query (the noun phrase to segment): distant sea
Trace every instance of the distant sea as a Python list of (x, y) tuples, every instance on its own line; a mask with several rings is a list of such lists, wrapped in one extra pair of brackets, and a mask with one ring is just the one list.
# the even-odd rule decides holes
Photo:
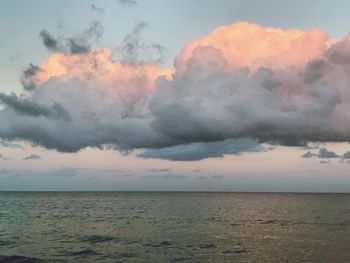
[(164, 262), (350, 262), (350, 194), (300, 194), (278, 193), (209, 193), (155, 192), (0, 192), (0, 262)]

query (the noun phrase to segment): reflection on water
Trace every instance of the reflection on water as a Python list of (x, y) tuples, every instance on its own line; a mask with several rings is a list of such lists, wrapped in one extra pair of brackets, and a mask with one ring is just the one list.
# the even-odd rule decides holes
[[(77, 193), (0, 193), (0, 256), (0, 262), (183, 262), (350, 262), (350, 195), (342, 194), (276, 194), (254, 193)], [(4, 258), (13, 255), (41, 259), (36, 261), (22, 261), (13, 257)]]

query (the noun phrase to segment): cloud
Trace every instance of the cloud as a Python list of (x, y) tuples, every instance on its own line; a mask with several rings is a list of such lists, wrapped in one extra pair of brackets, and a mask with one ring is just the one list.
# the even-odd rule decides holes
[(342, 156), (342, 159), (350, 159), (350, 151), (345, 152)]
[(77, 40), (73, 39), (69, 39), (68, 41), (70, 48), (70, 53), (73, 54), (79, 54), (88, 52), (90, 48), (90, 46), (86, 45), (83, 43), (79, 44)]
[(318, 157), (318, 154), (310, 152), (310, 151), (307, 152), (302, 155), (302, 158), (309, 158)]
[(25, 115), (33, 117), (40, 117), (42, 116), (48, 118), (57, 119), (61, 119), (66, 121), (70, 121), (70, 115), (60, 104), (56, 103), (49, 107), (42, 106), (35, 102), (30, 101), (25, 99), (18, 98), (16, 94), (7, 95), (0, 92), (0, 102), (8, 106), (8, 109), (12, 109), (21, 115)]
[(42, 30), (39, 35), (42, 39), (44, 46), (49, 50), (54, 52), (61, 51), (63, 48), (57, 39), (53, 37), (50, 33), (45, 30)]
[(36, 160), (43, 159), (38, 155), (34, 154), (30, 154), (32, 155), (29, 155), (22, 159), (25, 160)]
[(127, 5), (131, 6), (133, 5), (137, 5), (137, 1), (135, 0), (117, 0), (119, 4), (123, 5)]
[(345, 163), (350, 164), (350, 160), (348, 159), (342, 159), (338, 162), (343, 163)]
[(327, 34), (317, 29), (313, 29), (307, 32), (296, 30), (284, 30), (276, 28), (266, 28), (256, 24), (245, 22), (238, 22), (231, 25), (219, 27), (211, 33), (203, 37), (187, 43), (181, 52), (176, 58), (175, 65), (180, 72), (185, 72), (188, 67), (188, 63), (195, 49), (201, 46), (209, 46), (221, 51), (222, 54), (226, 59), (231, 68), (249, 67), (253, 70), (262, 66), (273, 69), (284, 69), (290, 65), (305, 65), (314, 59), (322, 57), (329, 46), (332, 42)]
[(125, 170), (113, 169), (104, 169), (106, 170), (102, 170), (101, 172), (112, 173), (116, 173), (125, 172)]
[(327, 150), (326, 148), (323, 148), (319, 150), (319, 153), (318, 158), (339, 158), (339, 154), (338, 156), (335, 152)]
[(329, 159), (330, 158), (339, 158), (340, 156), (334, 152), (332, 151), (330, 151), (325, 148), (320, 148), (318, 155), (317, 153), (313, 153), (309, 151), (302, 155), (303, 158), (313, 158), (313, 157)]
[(161, 178), (166, 179), (183, 179), (187, 178), (187, 176), (180, 174), (174, 174), (168, 173), (170, 174), (165, 174), (161, 176)]
[(169, 172), (172, 170), (168, 168), (161, 168), (159, 169), (149, 169), (148, 172)]
[(93, 4), (90, 4), (90, 10), (97, 13), (102, 14), (104, 14), (105, 10), (104, 12), (104, 9)]
[(26, 178), (31, 177), (48, 178), (52, 177), (65, 178), (69, 178), (74, 176), (77, 175), (78, 171), (77, 169), (69, 167), (61, 167), (57, 169), (48, 170), (44, 171), (30, 170), (21, 170), (23, 171), (17, 170), (0, 170), (0, 175), (10, 176), (15, 177), (24, 177)]
[(208, 158), (217, 157), (224, 157), (224, 155), (239, 155), (243, 153), (252, 152), (258, 152), (265, 151), (265, 148), (255, 141), (247, 139), (233, 140), (232, 139), (218, 142), (198, 143), (193, 143), (158, 149), (149, 149), (144, 151), (137, 156), (147, 159), (153, 158), (156, 159), (160, 159), (176, 161), (193, 161), (200, 160)]
[(145, 175), (144, 175), (139, 178), (144, 179), (185, 179), (189, 177), (181, 174), (166, 173), (168, 174), (158, 175), (153, 174)]
[(39, 35), (42, 39), (44, 45), (49, 51), (56, 52), (68, 54), (81, 54), (89, 52), (91, 48), (92, 43), (97, 43), (104, 34), (104, 28), (99, 21), (93, 21), (88, 28), (84, 30), (78, 35), (74, 37), (55, 37), (51, 34), (45, 30), (42, 30)]
[[(93, 49), (91, 43), (100, 38), (102, 33), (98, 24), (87, 29), (79, 36), (72, 38), (53, 37), (47, 32), (42, 34), (44, 45), (55, 52), (37, 66), (41, 68), (30, 78), (36, 87), (26, 97), (2, 94), (2, 103), (6, 105), (0, 112), (0, 138), (7, 140), (22, 140), (51, 149), (66, 152), (75, 152), (86, 147), (108, 147), (127, 153), (135, 149), (144, 149), (139, 156), (143, 158), (156, 158), (174, 160), (198, 160), (206, 158), (269, 150), (260, 144), (265, 142), (277, 144), (305, 146), (310, 142), (344, 142), (350, 140), (350, 93), (347, 85), (350, 81), (348, 70), (350, 66), (350, 36), (336, 42), (318, 28), (307, 31), (266, 28), (252, 23), (241, 22), (219, 28), (205, 36), (187, 43), (175, 59), (174, 68), (161, 68), (154, 59), (146, 59), (149, 45), (141, 43), (140, 36), (146, 25), (141, 23), (126, 37), (121, 46), (125, 48), (123, 54), (115, 54), (108, 48)], [(70, 50), (73, 44), (68, 39), (74, 39), (79, 46), (88, 47), (84, 52)], [(56, 105), (60, 105), (61, 109), (69, 110), (70, 121), (65, 121)], [(331, 153), (322, 152), (318, 154), (331, 157)]]
[(31, 63), (30, 63), (28, 67), (23, 71), (23, 75), (21, 79), (21, 82), (24, 89), (28, 91), (34, 90), (36, 86), (35, 83), (35, 79), (33, 79), (38, 72), (42, 71), (42, 69), (38, 66)]
[(104, 169), (106, 170), (101, 170), (97, 172), (101, 172), (109, 174), (115, 176), (127, 178), (127, 177), (131, 177), (133, 175), (126, 173), (126, 171), (125, 170), (113, 169)]
[(9, 158), (5, 156), (0, 153), (0, 160), (11, 160)]
[(142, 36), (143, 31), (148, 27), (148, 23), (142, 22), (137, 24), (136, 24), (132, 31), (124, 37), (122, 44), (117, 48), (120, 54), (121, 54), (120, 58), (122, 62), (127, 63), (133, 64), (154, 63), (161, 63), (163, 59), (163, 55), (164, 47), (159, 44), (154, 43), (150, 44), (144, 43)]
[(210, 178), (217, 180), (225, 179), (224, 178), (224, 176), (220, 175), (214, 175)]
[(332, 162), (329, 160), (321, 160), (320, 163), (323, 164), (329, 164)]
[(21, 145), (17, 143), (7, 142), (9, 141), (4, 141), (0, 140), (0, 146), (10, 148), (24, 149), (25, 148)]

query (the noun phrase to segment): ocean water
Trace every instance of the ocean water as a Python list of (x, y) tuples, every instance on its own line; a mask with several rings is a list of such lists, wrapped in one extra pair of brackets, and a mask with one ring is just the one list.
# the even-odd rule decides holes
[[(127, 193), (117, 192), (45, 192), (29, 193), (1, 192), (0, 197), (0, 262), (350, 262), (350, 194), (300, 194), (266, 193), (217, 193), (131, 192)], [(29, 258), (12, 257), (24, 256)]]

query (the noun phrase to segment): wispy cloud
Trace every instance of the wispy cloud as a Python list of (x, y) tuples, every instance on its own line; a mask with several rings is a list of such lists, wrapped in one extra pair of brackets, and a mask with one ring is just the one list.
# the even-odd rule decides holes
[(137, 1), (135, 0), (117, 0), (118, 3), (122, 5), (128, 5), (130, 6), (137, 5)]
[(23, 160), (37, 160), (42, 159), (41, 156), (34, 154), (30, 154), (32, 155), (29, 155), (23, 158)]
[(214, 175), (210, 178), (217, 180), (225, 179), (224, 178), (224, 176), (220, 175)]
[(20, 144), (11, 142), (5, 141), (0, 140), (0, 146), (10, 148), (20, 149), (24, 149), (25, 148), (21, 145)]
[(94, 4), (90, 4), (90, 10), (99, 14), (104, 14), (104, 12), (105, 12), (103, 8), (99, 7)]
[(185, 179), (189, 177), (182, 174), (178, 174), (168, 173), (166, 174), (161, 175), (155, 174), (151, 174), (140, 176), (141, 179)]
[(191, 161), (200, 160), (208, 158), (217, 157), (221, 158), (225, 155), (239, 155), (243, 153), (247, 153), (267, 151), (266, 148), (261, 146), (257, 141), (246, 139), (242, 139), (238, 140), (226, 140), (218, 142), (198, 143), (188, 144), (184, 145), (180, 145), (172, 147), (159, 149), (152, 149), (146, 150), (138, 155), (139, 157), (147, 159), (153, 158), (158, 159), (162, 159), (176, 161)]
[(60, 177), (69, 178), (74, 176), (77, 175), (78, 171), (77, 169), (69, 167), (60, 167), (60, 168), (43, 171), (41, 169), (40, 171), (34, 170), (18, 170), (4, 169), (0, 170), (0, 175), (4, 176), (13, 177), (17, 177), (21, 178), (22, 177), (26, 178), (31, 177), (31, 178), (38, 177), (47, 178)]
[(121, 56), (121, 60), (125, 63), (134, 64), (155, 63), (160, 64), (163, 60), (163, 54), (164, 48), (162, 45), (155, 43), (145, 43), (142, 36), (143, 31), (149, 26), (145, 21), (140, 23), (136, 24), (132, 31), (124, 37), (122, 44), (117, 48)]
[(76, 36), (72, 37), (55, 37), (50, 33), (46, 30), (42, 30), (39, 35), (43, 41), (43, 45), (49, 50), (53, 52), (59, 52), (69, 54), (83, 54), (89, 52), (91, 48), (92, 43), (96, 43), (100, 40), (104, 33), (104, 28), (102, 24), (98, 21), (93, 21), (89, 27)]
[(302, 155), (303, 158), (313, 158), (313, 157), (329, 159), (332, 158), (338, 158), (342, 156), (340, 156), (334, 152), (326, 149), (327, 148), (321, 148), (320, 150), (319, 148), (319, 153), (313, 153), (309, 151), (307, 152)]
[(158, 169), (155, 168), (147, 170), (149, 172), (157, 172), (155, 173), (162, 172), (169, 172), (172, 170), (169, 168), (160, 168)]

